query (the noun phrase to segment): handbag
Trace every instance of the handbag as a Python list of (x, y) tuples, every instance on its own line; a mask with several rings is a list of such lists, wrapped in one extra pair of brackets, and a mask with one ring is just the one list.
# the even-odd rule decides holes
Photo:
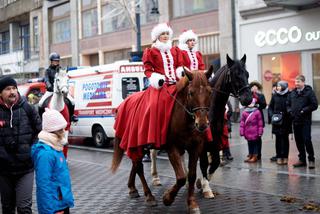
[(282, 125), (283, 119), (283, 115), (280, 113), (275, 113), (277, 114), (273, 114), (271, 120), (272, 125)]

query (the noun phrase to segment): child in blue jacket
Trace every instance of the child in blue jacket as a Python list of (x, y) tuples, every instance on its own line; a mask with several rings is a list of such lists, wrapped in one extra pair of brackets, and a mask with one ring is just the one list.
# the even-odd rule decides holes
[(43, 113), (42, 130), (39, 134), (39, 140), (32, 148), (32, 158), (34, 163), (36, 179), (36, 193), (38, 210), (39, 214), (69, 214), (69, 208), (74, 207), (74, 201), (71, 187), (71, 183), (69, 171), (66, 161), (62, 151), (66, 140), (64, 130), (67, 125), (66, 121), (58, 111), (46, 108), (45, 112)]

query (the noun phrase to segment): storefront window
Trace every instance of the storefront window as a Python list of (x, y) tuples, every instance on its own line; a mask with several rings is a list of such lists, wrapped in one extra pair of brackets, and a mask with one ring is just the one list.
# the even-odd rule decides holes
[(197, 13), (206, 12), (212, 10), (217, 10), (218, 8), (218, 0), (172, 0), (173, 8), (173, 17), (177, 17), (189, 15)]
[(313, 53), (312, 56), (312, 61), (313, 79), (313, 88), (316, 94), (318, 101), (320, 101), (320, 52), (318, 53)]
[(262, 78), (263, 92), (266, 98), (267, 103), (269, 103), (271, 99), (272, 91), (272, 84), (277, 82), (281, 80), (286, 80), (289, 84), (289, 88), (292, 89), (295, 87), (295, 77), (299, 74), (301, 74), (301, 52), (289, 52), (291, 53), (272, 54), (266, 55), (261, 56), (262, 75), (261, 73)]

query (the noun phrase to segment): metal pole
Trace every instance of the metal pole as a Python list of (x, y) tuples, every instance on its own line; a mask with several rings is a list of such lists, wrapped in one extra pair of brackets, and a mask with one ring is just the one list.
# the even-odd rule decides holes
[(136, 34), (137, 38), (137, 52), (141, 52), (142, 48), (141, 50), (141, 33), (140, 18), (140, 4), (137, 4), (136, 11), (135, 15), (136, 19), (137, 35)]

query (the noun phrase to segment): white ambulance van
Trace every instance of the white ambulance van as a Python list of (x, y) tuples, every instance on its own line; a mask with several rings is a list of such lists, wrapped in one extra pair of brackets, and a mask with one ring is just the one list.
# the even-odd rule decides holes
[(71, 137), (92, 137), (95, 146), (102, 147), (108, 144), (115, 135), (113, 127), (114, 123), (115, 110), (122, 101), (129, 95), (135, 92), (137, 92), (148, 86), (148, 80), (144, 74), (144, 68), (142, 62), (117, 61), (115, 63), (104, 65), (73, 70), (68, 72), (69, 80), (69, 92), (74, 97), (75, 103), (75, 114), (78, 118), (78, 122), (74, 123), (71, 127), (70, 134)]

